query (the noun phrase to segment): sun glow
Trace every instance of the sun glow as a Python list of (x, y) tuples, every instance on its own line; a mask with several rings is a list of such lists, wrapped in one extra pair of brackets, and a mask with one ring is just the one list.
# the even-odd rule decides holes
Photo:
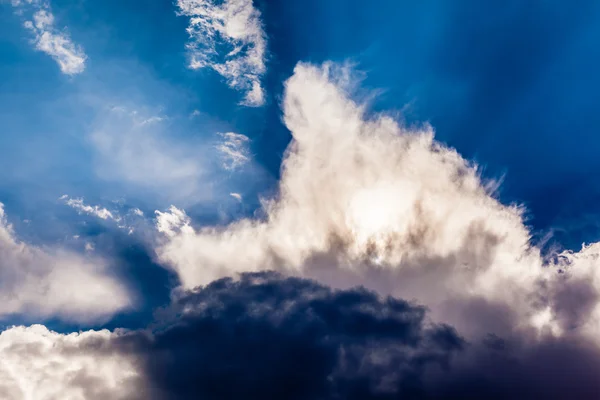
[(347, 222), (358, 249), (364, 251), (366, 246), (373, 247), (376, 252), (381, 252), (391, 236), (402, 236), (406, 234), (411, 222), (411, 211), (415, 202), (414, 198), (416, 191), (411, 189), (407, 184), (399, 185), (397, 181), (392, 184), (383, 184), (359, 190), (350, 200), (347, 215)]

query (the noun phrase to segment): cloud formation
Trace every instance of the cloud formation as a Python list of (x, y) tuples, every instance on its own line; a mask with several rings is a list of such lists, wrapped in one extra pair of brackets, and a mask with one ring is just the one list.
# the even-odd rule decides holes
[(0, 202), (0, 319), (16, 314), (22, 314), (26, 319), (55, 317), (69, 322), (90, 322), (106, 320), (116, 313), (132, 306), (132, 300), (125, 286), (116, 277), (112, 275), (107, 262), (101, 258), (78, 254), (67, 249), (57, 248), (37, 247), (20, 241), (16, 238), (11, 225), (7, 221), (2, 204)]
[(190, 41), (187, 46), (190, 53), (190, 62), (189, 67), (193, 69), (206, 68), (211, 68), (224, 77), (230, 87), (247, 93), (242, 104), (249, 106), (262, 106), (265, 101), (265, 95), (260, 80), (266, 70), (265, 62), (266, 52), (266, 36), (263, 30), (260, 13), (253, 5), (252, 0), (226, 0), (221, 2), (213, 0), (177, 0), (180, 15), (189, 17), (190, 21), (187, 31), (190, 37)]
[(82, 47), (72, 42), (69, 34), (64, 30), (58, 29), (55, 25), (55, 18), (50, 8), (48, 1), (38, 0), (12, 0), (12, 5), (17, 8), (18, 12), (27, 16), (24, 26), (33, 33), (34, 37), (33, 41), (36, 49), (45, 53), (52, 57), (57, 62), (63, 74), (72, 75), (79, 74), (85, 70), (85, 65), (87, 57)]
[(7, 400), (51, 400), (55, 399), (74, 400), (98, 400), (105, 399), (126, 400), (133, 399), (140, 395), (143, 388), (139, 383), (139, 373), (133, 359), (109, 344), (119, 335), (106, 330), (66, 334), (61, 334), (50, 331), (42, 325), (35, 325), (28, 327), (14, 327), (0, 333), (0, 398)]
[(222, 165), (225, 170), (234, 170), (249, 162), (250, 156), (248, 146), (249, 139), (246, 135), (230, 132), (225, 133), (220, 133), (222, 140), (216, 147), (216, 148), (221, 154), (223, 162)]
[(180, 140), (169, 128), (169, 118), (143, 110), (132, 109), (125, 107), (109, 107), (99, 114), (89, 135), (89, 140), (96, 154), (95, 164), (97, 175), (108, 181), (121, 182), (131, 185), (143, 190), (150, 190), (155, 195), (166, 196), (173, 202), (192, 197), (196, 200), (207, 199), (211, 194), (211, 188), (204, 180), (209, 166), (208, 145)]
[(60, 199), (65, 201), (65, 204), (73, 208), (79, 212), (95, 216), (101, 219), (106, 220), (108, 219), (117, 221), (121, 218), (113, 216), (113, 213), (105, 208), (98, 206), (92, 206), (84, 203), (83, 198), (71, 198), (67, 195), (63, 195)]
[(450, 327), (425, 322), (425, 308), (392, 298), (381, 298), (366, 290), (335, 291), (310, 281), (283, 277), (270, 273), (241, 275), (238, 279), (225, 279), (181, 295), (172, 305), (160, 312), (152, 330), (122, 332), (94, 331), (64, 335), (48, 331), (44, 326), (14, 327), (0, 334), (0, 393), (8, 400), (28, 398), (37, 400), (64, 399), (195, 399), (276, 398), (297, 399), (347, 397), (362, 394), (410, 393), (421, 384), (415, 381), (427, 370), (443, 368), (464, 343)]
[[(227, 226), (207, 226), (196, 229), (183, 211), (172, 208), (170, 213), (158, 214), (158, 226), (167, 226), (164, 244), (157, 251), (158, 257), (179, 275), (183, 287), (190, 288), (239, 272), (275, 269), (287, 273), (315, 277), (340, 288), (360, 284), (381, 292), (417, 299), (432, 309), (432, 317), (452, 324), (469, 335), (481, 335), (491, 331), (500, 334), (531, 329), (561, 335), (574, 331), (594, 336), (600, 327), (598, 256), (600, 244), (587, 245), (578, 253), (562, 253), (548, 259), (530, 242), (531, 234), (523, 219), (523, 209), (516, 205), (503, 205), (493, 197), (498, 183), (482, 180), (476, 166), (463, 159), (456, 151), (435, 142), (431, 126), (407, 127), (386, 114), (370, 115), (366, 106), (352, 101), (351, 96), (356, 83), (349, 69), (331, 64), (320, 66), (300, 63), (288, 81), (283, 102), (284, 120), (293, 137), (282, 165), (282, 174), (278, 196), (264, 201), (264, 219), (242, 219)], [(560, 293), (583, 293), (577, 297)]]
[(430, 321), (424, 307), (392, 297), (383, 297), (362, 288), (335, 290), (310, 280), (285, 277), (269, 271), (218, 280), (206, 286), (179, 293), (170, 306), (157, 312), (157, 320), (147, 329), (136, 331), (93, 331), (66, 335), (50, 332), (42, 326), (12, 328), (0, 334), (0, 394), (8, 400), (27, 398), (39, 400), (112, 398), (134, 400), (237, 399), (244, 397), (255, 399), (340, 399), (373, 400), (378, 399), (552, 399), (593, 398), (600, 388), (597, 376), (600, 360), (598, 349), (586, 341), (545, 336), (532, 342), (525, 336), (508, 340), (491, 334), (479, 342), (467, 342), (451, 327)]
[(425, 322), (425, 308), (392, 298), (383, 298), (362, 289), (335, 291), (311, 281), (283, 277), (274, 273), (243, 274), (240, 278), (220, 280), (182, 295), (168, 308), (159, 313), (164, 321), (151, 337), (140, 336), (137, 341), (144, 362), (146, 379), (165, 393), (164, 399), (234, 399), (242, 397), (261, 399), (359, 398), (363, 395), (410, 394), (420, 383), (416, 382), (425, 371), (442, 369), (454, 354), (462, 349), (463, 342), (450, 327)]

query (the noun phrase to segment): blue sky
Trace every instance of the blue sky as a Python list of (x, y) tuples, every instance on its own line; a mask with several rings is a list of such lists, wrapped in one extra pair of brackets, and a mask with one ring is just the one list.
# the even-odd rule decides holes
[[(374, 111), (394, 110), (411, 123), (431, 122), (437, 139), (457, 149), (465, 158), (477, 161), (487, 177), (504, 177), (500, 195), (504, 201), (526, 204), (530, 223), (543, 234), (554, 228), (561, 245), (576, 249), (583, 243), (598, 240), (597, 210), (599, 162), (595, 150), (595, 133), (600, 125), (595, 105), (600, 83), (595, 73), (600, 56), (596, 43), (600, 13), (595, 2), (585, 2), (579, 7), (567, 10), (557, 1), (523, 7), (519, 2), (486, 5), (466, 0), (453, 5), (435, 1), (414, 5), (401, 2), (383, 2), (377, 7), (361, 7), (359, 2), (256, 2), (269, 41), (265, 61), (268, 68), (262, 79), (266, 95), (263, 107), (246, 107), (240, 104), (243, 93), (229, 87), (215, 71), (189, 69), (187, 18), (176, 13), (175, 5), (168, 1), (145, 2), (141, 13), (139, 1), (100, 2), (56, 0), (51, 5), (57, 28), (65, 31), (86, 53), (85, 71), (71, 75), (62, 73), (56, 62), (44, 52), (36, 51), (18, 8), (3, 4), (1, 39), (3, 89), (0, 95), (2, 182), (0, 190), (8, 215), (22, 236), (41, 242), (63, 241), (65, 236), (81, 234), (81, 217), (56, 200), (64, 194), (107, 206), (114, 202), (151, 212), (174, 204), (211, 221), (220, 213), (240, 213), (228, 193), (243, 192), (246, 204), (242, 212), (250, 213), (257, 207), (257, 196), (273, 190), (290, 136), (281, 119), (282, 84), (298, 61), (320, 63), (329, 60), (354, 63), (356, 69), (364, 72), (362, 88), (377, 92), (370, 105)], [(201, 152), (199, 144), (218, 140), (216, 132), (237, 131), (250, 138), (255, 171), (222, 171), (192, 172), (197, 188), (171, 188), (146, 183), (156, 176), (122, 177), (114, 169), (129, 168), (123, 164), (101, 167), (87, 136), (95, 129), (124, 130), (129, 122), (110, 115), (110, 107), (121, 107), (140, 114), (140, 118), (165, 118), (159, 135), (181, 147), (198, 146), (197, 159), (215, 157)]]
[[(356, 2), (343, 7), (337, 2), (258, 2), (269, 41), (265, 82), (268, 103), (259, 109), (238, 106), (241, 94), (227, 87), (216, 72), (186, 69), (186, 17), (176, 15), (172, 2), (148, 2), (139, 13), (139, 2), (54, 1), (51, 6), (60, 27), (66, 27), (74, 41), (83, 47), (88, 58), (84, 73), (73, 76), (62, 74), (50, 57), (31, 48), (30, 37), (12, 8), (4, 5), (2, 16), (2, 118), (3, 202), (27, 212), (31, 219), (63, 192), (96, 200), (108, 201), (123, 196), (152, 208), (163, 208), (173, 199), (151, 202), (147, 193), (136, 196), (133, 190), (97, 179), (83, 135), (100, 116), (99, 108), (122, 104), (142, 109), (150, 115), (163, 115), (176, 120), (168, 132), (184, 140), (208, 137), (222, 130), (239, 131), (253, 139), (251, 151), (269, 176), (277, 178), (282, 154), (290, 138), (280, 120), (281, 83), (298, 61), (350, 60), (366, 73), (364, 86), (382, 90), (372, 106), (379, 110), (401, 109), (410, 121), (428, 121), (436, 128), (436, 137), (482, 165), (491, 176), (506, 174), (502, 194), (507, 200), (525, 203), (531, 211), (532, 223), (544, 229), (563, 224), (590, 225), (572, 246), (594, 238), (597, 157), (591, 143), (599, 123), (593, 102), (600, 84), (594, 73), (599, 56), (596, 44), (598, 12), (595, 2), (585, 2), (579, 7), (566, 11), (559, 1), (523, 7), (518, 2), (483, 6), (476, 2), (462, 1), (452, 7), (436, 1), (417, 6), (396, 2), (384, 2), (378, 7), (363, 9)], [(184, 119), (198, 109), (203, 118), (191, 122)]]
[[(473, 216), (455, 216), (496, 224), (474, 238), (460, 231), (476, 244), (486, 231), (505, 246), (488, 253), (520, 254), (518, 263), (531, 255), (531, 265), (542, 265), (537, 256), (514, 249), (530, 245), (543, 256), (587, 257), (582, 244), (600, 242), (600, 115), (598, 111), (600, 87), (600, 3), (588, 0), (569, 5), (561, 1), (460, 1), (258, 0), (0, 0), (0, 204), (0, 241), (0, 254), (4, 253), (7, 285), (0, 284), (0, 298), (13, 299), (13, 291), (28, 292), (0, 311), (0, 326), (39, 323), (60, 332), (91, 328), (140, 328), (154, 320), (157, 308), (173, 304), (175, 294), (232, 274), (286, 268), (335, 287), (358, 283), (381, 293), (411, 297), (414, 293), (400, 284), (395, 289), (351, 275), (342, 277), (312, 270), (338, 250), (333, 244), (321, 240), (319, 235), (345, 236), (334, 216), (354, 223), (352, 244), (361, 247), (364, 234), (372, 241), (395, 231), (380, 220), (410, 220), (413, 214), (380, 214), (366, 209), (398, 210), (413, 187), (437, 200), (436, 186), (469, 193), (439, 198), (457, 209), (473, 200)], [(426, 136), (427, 126), (433, 128), (437, 149), (421, 159), (409, 152), (398, 159), (413, 161), (400, 169), (392, 154), (353, 136), (354, 129), (392, 140), (368, 121), (385, 121), (382, 115), (392, 116), (401, 137)], [(461, 225), (452, 223), (424, 229), (442, 233), (426, 249), (439, 260), (448, 257), (446, 233)], [(328, 208), (322, 205), (350, 188), (356, 192), (347, 208)], [(405, 259), (376, 246), (374, 263), (393, 264)], [(355, 153), (367, 159), (364, 171), (337, 161)], [(368, 170), (378, 177), (373, 199), (363, 200), (361, 184), (368, 189)], [(103, 306), (84, 298), (88, 289), (100, 298), (115, 297)], [(451, 184), (428, 171), (448, 166)], [(471, 326), (453, 315), (448, 322), (471, 334)], [(387, 154), (386, 163), (359, 149)], [(330, 137), (324, 126), (350, 133)], [(487, 180), (500, 181), (496, 191), (488, 191)], [(357, 262), (351, 245), (342, 256)], [(453, 247), (455, 261), (469, 257)], [(421, 175), (416, 184), (409, 172), (415, 168)], [(63, 294), (83, 281), (80, 291)], [(356, 207), (364, 207), (360, 218), (353, 214)], [(56, 297), (42, 307), (44, 295)], [(439, 301), (426, 293), (421, 301)], [(430, 285), (425, 277), (413, 286)], [(434, 317), (445, 314), (433, 305)], [(64, 276), (54, 277), (64, 264)], [(364, 113), (351, 104), (364, 104)], [(16, 264), (25, 272), (12, 273)]]

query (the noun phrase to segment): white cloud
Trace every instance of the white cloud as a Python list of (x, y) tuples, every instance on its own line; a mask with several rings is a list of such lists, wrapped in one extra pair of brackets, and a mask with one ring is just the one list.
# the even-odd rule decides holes
[(65, 201), (65, 204), (73, 208), (79, 212), (94, 216), (104, 220), (110, 219), (113, 220), (118, 221), (121, 219), (117, 216), (116, 218), (108, 209), (97, 206), (88, 205), (84, 203), (82, 198), (74, 199), (75, 198), (70, 198), (66, 195), (63, 195), (60, 199)]
[(144, 111), (122, 107), (113, 107), (100, 113), (89, 135), (89, 140), (96, 154), (95, 165), (97, 175), (107, 181), (122, 182), (143, 190), (151, 190), (154, 195), (167, 197), (171, 201), (181, 201), (185, 199), (193, 198), (197, 201), (209, 198), (212, 194), (210, 185), (206, 183), (208, 151), (209, 146), (190, 140), (178, 140), (171, 129), (168, 118)]
[(0, 333), (0, 398), (7, 400), (76, 400), (109, 399), (122, 400), (140, 398), (141, 379), (134, 359), (108, 345), (111, 339), (119, 335), (106, 330), (75, 333), (65, 335), (50, 331), (42, 325), (34, 325), (29, 327), (14, 327)]
[(221, 154), (223, 161), (222, 167), (229, 170), (235, 170), (250, 161), (250, 156), (248, 146), (249, 138), (244, 135), (231, 132), (218, 134), (224, 139), (216, 147)]
[[(284, 119), (293, 136), (283, 163), (278, 196), (264, 203), (265, 219), (243, 219), (225, 227), (193, 228), (184, 211), (173, 208), (167, 213), (158, 213), (158, 229), (165, 234), (165, 243), (157, 249), (158, 257), (177, 272), (184, 287), (189, 288), (238, 272), (274, 269), (318, 278), (336, 286), (362, 284), (373, 289), (407, 298), (415, 298), (431, 307), (433, 318), (455, 324), (462, 332), (522, 329), (530, 327), (566, 332), (568, 308), (557, 296), (563, 290), (574, 290), (579, 282), (592, 282), (594, 291), (600, 290), (600, 243), (587, 247), (578, 253), (564, 253), (554, 262), (545, 262), (538, 247), (530, 245), (530, 232), (523, 220), (523, 210), (518, 206), (502, 204), (493, 197), (495, 182), (482, 182), (476, 167), (465, 160), (454, 150), (435, 142), (431, 127), (406, 128), (387, 115), (368, 116), (365, 107), (352, 101), (347, 94), (353, 80), (348, 70), (329, 64), (320, 67), (300, 63), (285, 86)], [(592, 302), (576, 323), (593, 332), (600, 332), (600, 306)], [(538, 323), (548, 308), (552, 313), (543, 326)]]
[(85, 65), (87, 57), (82, 47), (72, 42), (70, 36), (66, 31), (57, 29), (55, 25), (55, 18), (51, 11), (47, 1), (28, 0), (24, 1), (17, 1), (13, 0), (12, 5), (17, 8), (19, 14), (28, 16), (24, 26), (33, 33), (34, 37), (33, 42), (37, 50), (44, 52), (53, 58), (58, 64), (61, 70), (64, 74), (71, 75), (79, 74), (85, 70)]
[[(180, 14), (190, 18), (190, 23), (187, 30), (191, 39), (187, 46), (190, 53), (190, 68), (195, 69), (208, 67), (213, 69), (226, 79), (230, 87), (244, 91), (246, 95), (243, 104), (250, 106), (259, 106), (264, 104), (264, 91), (259, 80), (265, 72), (266, 36), (263, 30), (259, 12), (253, 5), (252, 0), (227, 0), (220, 2), (213, 0), (177, 0)], [(228, 49), (221, 51), (222, 46)]]
[(231, 195), (230, 196), (234, 198), (240, 202), (242, 202), (243, 198), (241, 194), (233, 192), (229, 194)]
[(185, 213), (185, 212), (179, 209), (174, 206), (171, 206), (168, 212), (164, 212), (156, 211), (157, 219), (157, 230), (161, 233), (169, 237), (173, 237), (178, 233), (180, 229), (188, 229), (188, 227), (190, 222), (189, 218)]
[(28, 317), (57, 317), (66, 321), (88, 322), (106, 319), (118, 312), (132, 306), (132, 301), (124, 285), (111, 275), (105, 260), (87, 255), (81, 255), (65, 249), (38, 247), (21, 242), (16, 238), (11, 225), (7, 222), (2, 204), (0, 204), (0, 317), (16, 314), (24, 314)]

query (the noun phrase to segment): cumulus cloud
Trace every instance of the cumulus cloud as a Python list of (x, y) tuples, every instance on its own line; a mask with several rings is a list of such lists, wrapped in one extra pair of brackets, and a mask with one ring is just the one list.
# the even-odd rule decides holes
[(55, 18), (47, 1), (37, 0), (13, 0), (12, 5), (17, 8), (19, 13), (27, 16), (24, 26), (33, 33), (34, 37), (33, 41), (36, 49), (45, 53), (52, 57), (57, 63), (64, 74), (71, 75), (79, 74), (85, 70), (85, 65), (87, 57), (82, 47), (72, 42), (69, 34), (64, 30), (58, 29), (55, 25)]
[(262, 27), (260, 12), (253, 5), (252, 0), (226, 0), (221, 2), (213, 0), (177, 0), (180, 15), (189, 17), (189, 25), (187, 30), (190, 37), (190, 41), (187, 46), (190, 53), (190, 62), (189, 67), (193, 69), (206, 68), (212, 68), (227, 80), (228, 85), (232, 88), (246, 92), (243, 104), (249, 106), (260, 106), (264, 104), (265, 96), (260, 80), (265, 71), (266, 37)]
[(7, 400), (51, 400), (55, 399), (74, 400), (112, 399), (119, 400), (128, 400), (141, 397), (144, 389), (140, 382), (140, 375), (133, 359), (110, 343), (119, 335), (105, 330), (66, 334), (61, 334), (50, 331), (41, 324), (28, 327), (14, 327), (0, 333), (0, 398)]
[[(185, 212), (173, 208), (158, 218), (159, 227), (168, 219), (164, 244), (156, 250), (159, 258), (178, 273), (183, 287), (188, 288), (239, 272), (271, 269), (317, 278), (340, 287), (362, 284), (376, 290), (422, 301), (430, 307), (433, 317), (452, 324), (471, 335), (493, 332), (501, 334), (530, 329), (560, 335), (572, 332), (599, 332), (600, 310), (596, 298), (600, 288), (598, 262), (600, 245), (593, 244), (576, 253), (562, 253), (549, 260), (531, 242), (531, 233), (525, 223), (521, 206), (501, 204), (493, 195), (498, 184), (482, 180), (476, 166), (462, 158), (457, 152), (436, 142), (431, 126), (407, 127), (386, 114), (370, 115), (366, 106), (350, 99), (355, 82), (349, 69), (331, 64), (320, 66), (299, 64), (286, 84), (283, 104), (284, 120), (293, 137), (283, 162), (278, 196), (264, 201), (264, 219), (242, 219), (224, 227), (212, 226), (193, 228)], [(560, 293), (586, 293), (577, 297)]]
[(39, 247), (22, 242), (17, 239), (11, 225), (7, 221), (2, 203), (0, 206), (0, 318), (22, 313), (26, 318), (41, 318), (56, 317), (66, 321), (81, 322), (89, 322), (107, 319), (114, 314), (132, 306), (132, 301), (126, 287), (115, 277), (111, 275), (107, 262), (101, 258), (78, 254), (66, 249)]
[(273, 273), (243, 274), (237, 279), (225, 279), (183, 294), (168, 308), (160, 313), (162, 320), (153, 336), (138, 335), (140, 353), (144, 360), (146, 378), (166, 394), (165, 399), (235, 399), (243, 397), (255, 399), (272, 399), (359, 398), (363, 395), (394, 395), (399, 397), (411, 393), (411, 387), (420, 385), (413, 380), (427, 371), (443, 368), (455, 353), (462, 349), (463, 341), (450, 327), (425, 322), (425, 308), (392, 298), (382, 298), (363, 289), (336, 291), (311, 281), (283, 277)]
[(222, 140), (216, 147), (216, 148), (221, 154), (223, 162), (222, 165), (225, 170), (235, 170), (250, 161), (250, 156), (248, 146), (249, 139), (246, 135), (229, 132), (227, 133), (220, 133)]
[(480, 342), (467, 342), (451, 327), (430, 321), (424, 307), (392, 297), (383, 297), (365, 289), (335, 290), (310, 280), (286, 277), (272, 272), (247, 273), (213, 282), (206, 286), (179, 293), (172, 304), (156, 313), (157, 319), (148, 329), (136, 331), (103, 331), (64, 335), (51, 332), (41, 326), (11, 328), (0, 335), (0, 393), (6, 399), (92, 399), (99, 398), (159, 400), (212, 399), (341, 399), (371, 400), (379, 399), (552, 399), (593, 398), (600, 388), (597, 373), (600, 363), (598, 349), (581, 340), (566, 340), (545, 336), (533, 343), (490, 335)]
[(179, 234), (180, 230), (189, 230), (189, 217), (183, 211), (174, 206), (171, 206), (168, 211), (164, 212), (159, 211), (155, 211), (156, 217), (156, 227), (159, 232), (169, 237), (173, 237)]

